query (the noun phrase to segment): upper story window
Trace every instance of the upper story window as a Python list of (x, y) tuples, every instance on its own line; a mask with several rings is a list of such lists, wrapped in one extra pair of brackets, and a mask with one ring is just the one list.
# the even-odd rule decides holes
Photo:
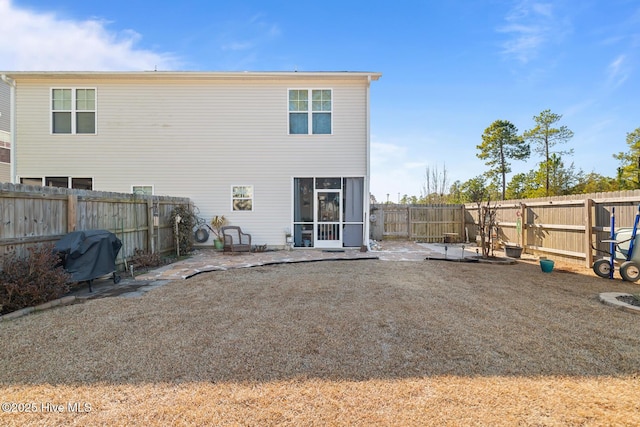
[(289, 90), (288, 104), (289, 118), (289, 134), (332, 134), (332, 90), (328, 89), (294, 89), (296, 90)]
[(96, 90), (89, 88), (58, 88), (52, 89), (52, 134), (96, 134)]

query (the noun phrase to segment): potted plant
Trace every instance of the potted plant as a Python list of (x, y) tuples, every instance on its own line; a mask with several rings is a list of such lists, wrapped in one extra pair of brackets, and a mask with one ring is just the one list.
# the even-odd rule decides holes
[(506, 256), (512, 258), (520, 258), (522, 253), (523, 249), (521, 246), (511, 245), (505, 245), (504, 247)]
[(285, 249), (288, 250), (292, 250), (294, 244), (294, 240), (292, 235), (290, 231), (288, 229), (285, 233)]
[(223, 249), (224, 245), (222, 230), (222, 228), (227, 222), (226, 218), (222, 215), (215, 215), (211, 221), (211, 225), (216, 236), (214, 240), (214, 245), (216, 249)]

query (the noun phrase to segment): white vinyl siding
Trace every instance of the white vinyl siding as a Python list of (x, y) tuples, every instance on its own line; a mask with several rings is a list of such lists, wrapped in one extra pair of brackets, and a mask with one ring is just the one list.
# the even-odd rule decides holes
[[(17, 114), (18, 142), (18, 174), (22, 176), (94, 176), (94, 190), (129, 193), (133, 186), (152, 181), (155, 195), (189, 196), (207, 221), (215, 215), (224, 215), (231, 225), (238, 225), (251, 234), (255, 243), (284, 244), (284, 229), (291, 226), (292, 210), (292, 178), (303, 176), (367, 176), (367, 105), (368, 83), (366, 77), (324, 78), (299, 74), (292, 77), (262, 78), (241, 77), (197, 79), (162, 77), (161, 73), (124, 78), (110, 75), (82, 75), (82, 87), (95, 87), (98, 95), (96, 103), (98, 134), (80, 141), (75, 135), (50, 135), (50, 92), (52, 87), (81, 87), (69, 77), (56, 79), (55, 72), (52, 77), (19, 81)], [(332, 135), (316, 135), (303, 141), (288, 135), (288, 89), (293, 88), (332, 88)], [(252, 211), (234, 211), (229, 195), (231, 186), (248, 183), (253, 187)]]
[(11, 133), (11, 93), (10, 86), (2, 81), (0, 81), (0, 182), (11, 182)]
[(8, 163), (0, 163), (0, 182), (10, 182), (11, 180), (11, 173), (10, 164)]
[(10, 122), (11, 113), (10, 98), (11, 100), (10, 91), (10, 86), (1, 81), (0, 82), (0, 132), (4, 132), (9, 133), (11, 129)]

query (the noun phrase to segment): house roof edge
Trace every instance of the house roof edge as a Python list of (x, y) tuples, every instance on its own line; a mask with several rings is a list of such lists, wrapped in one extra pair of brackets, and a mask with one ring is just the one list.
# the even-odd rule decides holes
[(0, 71), (0, 74), (5, 75), (15, 80), (28, 79), (62, 78), (111, 78), (115, 79), (122, 78), (185, 78), (200, 79), (223, 78), (290, 78), (295, 76), (304, 77), (343, 78), (369, 78), (375, 81), (381, 77), (383, 73), (360, 71), (224, 71), (107, 71)]

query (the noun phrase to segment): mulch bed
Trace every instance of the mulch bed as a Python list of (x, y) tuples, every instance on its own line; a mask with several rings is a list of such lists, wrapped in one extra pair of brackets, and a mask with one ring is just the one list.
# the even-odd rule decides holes
[(616, 297), (616, 299), (627, 304), (640, 307), (640, 300), (634, 296), (632, 295), (624, 295), (626, 296), (622, 296)]

